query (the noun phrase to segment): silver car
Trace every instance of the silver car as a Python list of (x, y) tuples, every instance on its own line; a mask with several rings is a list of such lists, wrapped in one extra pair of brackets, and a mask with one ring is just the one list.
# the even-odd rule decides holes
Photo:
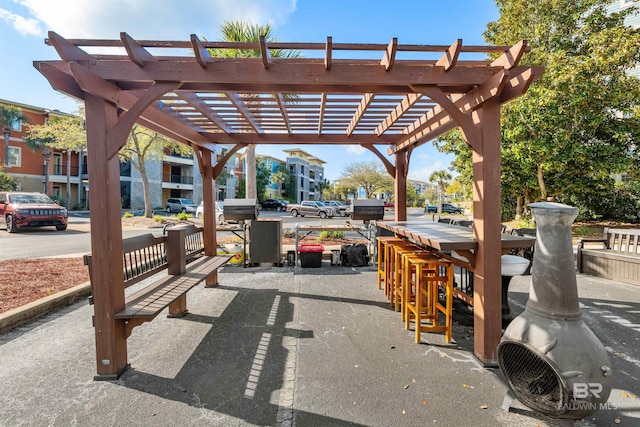
[(171, 213), (178, 212), (195, 214), (199, 206), (192, 201), (188, 199), (180, 198), (169, 198), (166, 203), (166, 212)]
[[(221, 225), (225, 223), (225, 222), (222, 203), (218, 202), (215, 202), (215, 212), (216, 222)], [(204, 214), (204, 209), (203, 202), (201, 202), (197, 209), (196, 214), (196, 218), (202, 218)]]

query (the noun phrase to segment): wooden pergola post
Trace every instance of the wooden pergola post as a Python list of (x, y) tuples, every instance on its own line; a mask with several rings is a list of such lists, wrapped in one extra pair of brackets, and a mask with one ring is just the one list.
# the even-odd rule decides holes
[(485, 102), (477, 113), (480, 120), (480, 148), (473, 150), (473, 179), (474, 236), (478, 243), (478, 249), (476, 253), (474, 276), (474, 354), (486, 366), (497, 365), (496, 351), (501, 337), (501, 216), (500, 208), (501, 202), (500, 120), (500, 103), (497, 99)]
[(395, 178), (394, 182), (395, 200), (395, 221), (406, 221), (407, 216), (406, 199), (406, 186), (408, 165), (406, 152), (403, 151), (395, 154)]
[(92, 255), (91, 271), (92, 289), (94, 304), (94, 320), (96, 349), (97, 379), (115, 379), (128, 366), (126, 340), (125, 321), (114, 319), (114, 314), (125, 307), (123, 273), (120, 180), (120, 163), (117, 155), (109, 158), (107, 138), (108, 131), (117, 121), (117, 108), (103, 99), (87, 93), (85, 97), (87, 142), (88, 154), (88, 172), (90, 184), (89, 198), (90, 202), (91, 237)]
[[(202, 175), (203, 191), (204, 219), (204, 248), (206, 256), (216, 255), (217, 250), (216, 229), (215, 198), (216, 191), (215, 188), (215, 180), (213, 166), (213, 156), (215, 155), (212, 151), (205, 149), (200, 150), (202, 154), (201, 170)], [(218, 275), (216, 270), (206, 278), (206, 286), (210, 287), (218, 285)]]

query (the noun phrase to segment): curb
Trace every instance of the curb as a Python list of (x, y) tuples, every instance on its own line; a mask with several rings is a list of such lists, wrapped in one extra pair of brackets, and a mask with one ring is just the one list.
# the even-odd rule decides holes
[(90, 282), (86, 282), (82, 284), (65, 290), (43, 298), (25, 305), (0, 314), (0, 333), (8, 331), (45, 315), (59, 308), (70, 305), (84, 297), (89, 296), (91, 292)]

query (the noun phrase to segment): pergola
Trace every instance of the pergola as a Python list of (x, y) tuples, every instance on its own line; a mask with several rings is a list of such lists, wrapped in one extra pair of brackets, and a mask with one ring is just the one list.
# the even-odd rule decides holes
[[(117, 374), (127, 363), (125, 323), (112, 317), (124, 304), (120, 190), (118, 153), (135, 122), (193, 148), (202, 174), (205, 215), (205, 253), (212, 256), (216, 250), (216, 229), (213, 212), (216, 178), (234, 152), (251, 144), (357, 144), (373, 152), (395, 179), (396, 221), (406, 220), (406, 182), (412, 150), (458, 126), (473, 151), (473, 190), (474, 236), (479, 244), (475, 254), (474, 311), (474, 354), (486, 365), (496, 364), (496, 349), (501, 336), (500, 243), (500, 105), (523, 94), (542, 73), (542, 67), (519, 66), (522, 55), (529, 49), (525, 40), (511, 46), (464, 46), (461, 39), (448, 46), (399, 44), (395, 37), (387, 44), (334, 43), (330, 37), (323, 43), (260, 42), (252, 43), (207, 42), (192, 34), (189, 41), (136, 40), (122, 32), (119, 40), (90, 40), (66, 39), (51, 31), (46, 42), (55, 48), (61, 59), (54, 61), (34, 61), (34, 65), (49, 81), (54, 89), (85, 102), (91, 211), (92, 275), (94, 297), (97, 370), (100, 375)], [(222, 58), (210, 55), (210, 50), (254, 49), (257, 57)], [(304, 58), (274, 58), (269, 52), (274, 49), (295, 50), (316, 55)], [(234, 144), (218, 162), (215, 152), (218, 144)], [(91, 48), (118, 48), (120, 54), (91, 54)], [(484, 60), (486, 52), (500, 55), (494, 60)], [(393, 161), (383, 154), (384, 148)]]

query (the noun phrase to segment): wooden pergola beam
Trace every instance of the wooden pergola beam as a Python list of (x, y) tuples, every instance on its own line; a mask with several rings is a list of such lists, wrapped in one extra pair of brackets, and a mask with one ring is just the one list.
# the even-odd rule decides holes
[(229, 92), (225, 92), (225, 94), (229, 100), (236, 108), (240, 114), (241, 114), (254, 130), (258, 134), (263, 134), (264, 132), (260, 125), (244, 102), (238, 94)]
[(447, 71), (451, 70), (456, 64), (462, 47), (462, 39), (457, 39), (449, 48), (441, 58), (436, 62), (436, 66), (440, 66), (444, 67), (444, 70)]
[(403, 99), (401, 103), (397, 105), (391, 113), (386, 117), (384, 119), (376, 129), (375, 131), (376, 135), (381, 135), (393, 125), (399, 119), (406, 113), (410, 110), (412, 106), (416, 104), (422, 97), (422, 95), (417, 93), (410, 93)]
[(332, 62), (332, 37), (328, 36), (326, 41), (325, 52), (325, 61), (324, 59), (325, 70), (331, 70)]
[(374, 98), (374, 94), (370, 93), (366, 93), (361, 100), (360, 104), (357, 109), (357, 110), (353, 116), (349, 125), (346, 132), (348, 136), (352, 135), (355, 129), (362, 118), (369, 105), (370, 105)]
[(195, 34), (191, 34), (190, 37), (192, 47), (197, 63), (203, 68), (207, 68), (208, 64), (212, 62), (212, 58), (208, 50), (204, 46), (201, 40)]
[(321, 96), (320, 105), (318, 123), (318, 130), (317, 135), (320, 136), (322, 135), (323, 124), (327, 99), (327, 94), (323, 92)]
[(283, 96), (279, 93), (274, 93), (276, 94), (273, 94), (275, 98), (283, 120), (284, 120), (288, 135), (292, 135), (291, 125), (287, 111), (286, 107), (286, 103)]
[(393, 67), (395, 63), (396, 51), (397, 53), (398, 39), (393, 37), (386, 49), (383, 57), (380, 63), (383, 67), (384, 65), (385, 71), (390, 71)]
[(261, 56), (263, 65), (265, 69), (269, 69), (270, 67), (271, 60), (271, 56), (269, 51), (266, 45), (266, 40), (264, 35), (260, 35), (259, 41), (260, 49)]
[(133, 63), (140, 67), (144, 67), (145, 63), (151, 61), (156, 61), (156, 58), (152, 55), (125, 32), (121, 32), (120, 37), (127, 53), (129, 57)]
[(177, 92), (177, 96), (192, 106), (223, 131), (228, 134), (232, 133), (235, 131), (228, 126), (224, 119), (218, 114), (211, 110), (204, 101), (201, 100), (196, 94), (188, 92)]

